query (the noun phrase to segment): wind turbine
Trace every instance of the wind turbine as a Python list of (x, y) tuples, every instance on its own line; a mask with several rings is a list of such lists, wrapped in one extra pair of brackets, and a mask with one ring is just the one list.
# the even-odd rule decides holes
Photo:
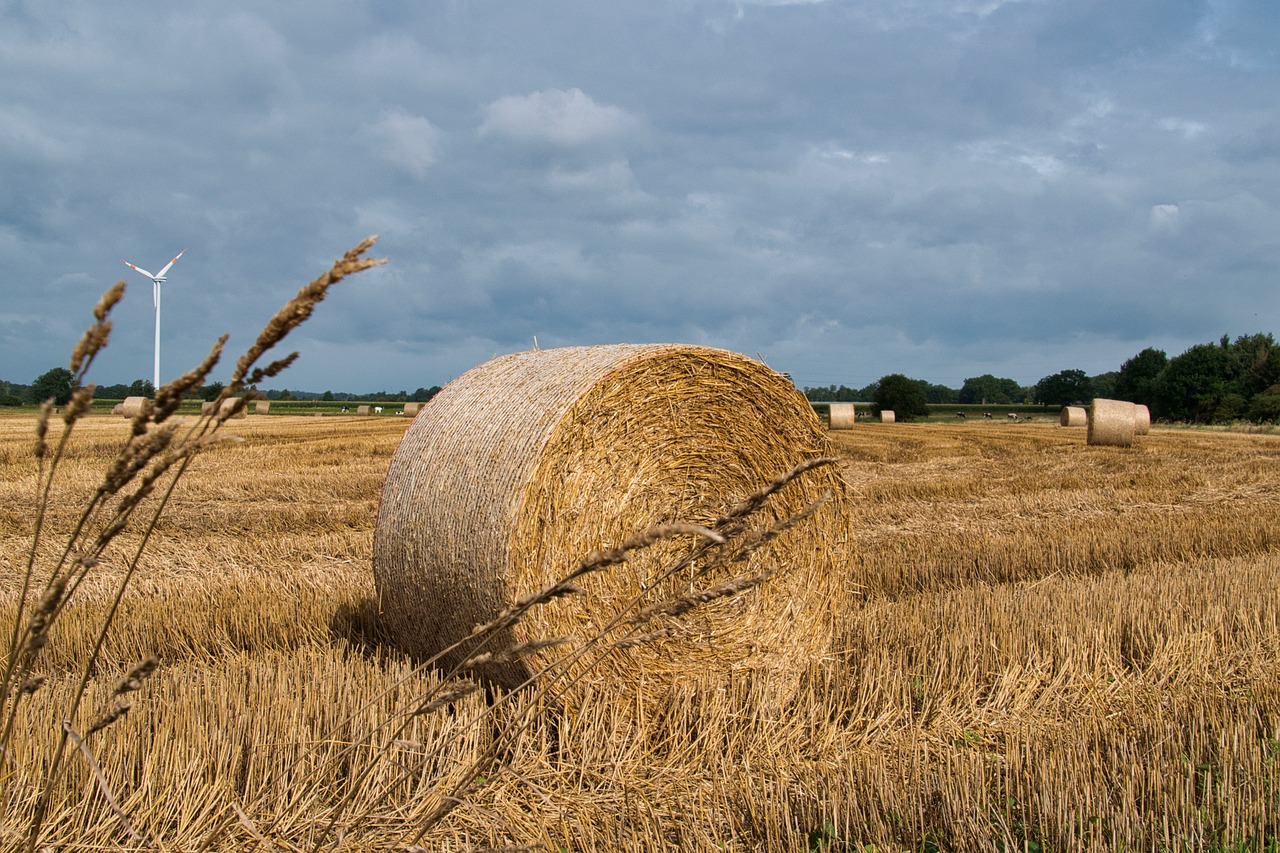
[(153, 286), (153, 299), (155, 311), (155, 336), (153, 389), (159, 389), (160, 385), (160, 324), (161, 284), (166, 281), (165, 275), (187, 250), (185, 248), (156, 274), (147, 271), (127, 261), (122, 260), (127, 266), (151, 279)]

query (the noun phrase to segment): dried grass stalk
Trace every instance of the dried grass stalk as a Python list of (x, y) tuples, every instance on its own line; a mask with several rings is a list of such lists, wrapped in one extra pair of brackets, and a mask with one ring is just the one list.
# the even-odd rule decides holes
[(896, 416), (894, 411), (890, 410), (883, 410), (880, 414), (880, 423), (896, 423)]
[[(592, 550), (619, 544), (634, 532), (673, 521), (711, 524), (740, 500), (801, 460), (826, 455), (828, 442), (810, 403), (784, 377), (741, 355), (702, 347), (656, 344), (547, 349), (499, 357), (463, 374), (438, 394), (409, 427), (389, 467), (375, 529), (373, 571), (387, 627), (403, 648), (423, 659), (466, 637), (522, 597), (552, 584)], [(739, 669), (767, 670), (780, 686), (829, 646), (835, 618), (850, 600), (851, 513), (842, 504), (848, 491), (834, 465), (792, 483), (774, 496), (761, 517), (765, 524), (797, 512), (831, 489), (835, 494), (803, 528), (782, 536), (732, 570), (745, 577), (779, 565), (781, 572), (749, 593), (708, 604), (664, 639), (619, 650), (590, 674), (616, 686), (641, 682), (656, 689), (682, 675), (715, 676)], [(730, 576), (677, 577), (658, 584), (658, 573), (692, 548), (693, 537), (680, 537), (634, 555), (626, 562), (578, 579), (587, 594), (567, 596), (535, 609), (487, 647), (500, 649), (528, 639), (595, 635), (645, 589), (656, 599), (673, 598), (729, 580)], [(481, 674), (505, 687), (520, 684), (544, 658), (488, 666)], [(444, 661), (455, 666), (473, 652), (465, 646)]]
[(855, 407), (853, 403), (845, 403), (831, 402), (829, 406), (829, 427), (833, 430), (851, 429), (855, 426), (856, 418)]
[(1082, 427), (1087, 426), (1088, 420), (1088, 413), (1083, 407), (1067, 406), (1062, 408), (1059, 420), (1060, 426), (1067, 427)]
[(146, 404), (149, 398), (141, 396), (126, 397), (121, 404), (121, 409), (120, 413), (123, 417), (131, 419), (138, 415)]
[(1132, 402), (1095, 398), (1091, 404), (1088, 418), (1087, 445), (1126, 447), (1132, 446), (1135, 433), (1135, 406)]
[(1149, 408), (1145, 405), (1135, 404), (1135, 435), (1145, 435), (1149, 434), (1151, 421)]

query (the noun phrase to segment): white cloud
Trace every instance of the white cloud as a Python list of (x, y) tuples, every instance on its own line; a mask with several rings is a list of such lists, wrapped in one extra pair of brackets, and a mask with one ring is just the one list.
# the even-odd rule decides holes
[(1153, 233), (1162, 234), (1173, 234), (1178, 232), (1180, 211), (1178, 204), (1158, 204), (1152, 206), (1149, 215), (1149, 228)]
[(493, 135), (519, 139), (531, 139), (571, 147), (623, 136), (638, 126), (638, 121), (620, 107), (598, 104), (578, 88), (544, 90), (524, 96), (508, 96), (497, 99), (485, 108), (485, 117), (479, 131), (481, 135)]
[(378, 121), (361, 129), (361, 134), (376, 155), (386, 162), (403, 170), (412, 176), (421, 179), (432, 165), (437, 161), (442, 135), (426, 118), (413, 115), (401, 109), (384, 111)]
[(1184, 119), (1166, 118), (1159, 121), (1158, 125), (1161, 129), (1179, 134), (1188, 139), (1193, 139), (1201, 135), (1208, 129), (1208, 125), (1202, 122)]

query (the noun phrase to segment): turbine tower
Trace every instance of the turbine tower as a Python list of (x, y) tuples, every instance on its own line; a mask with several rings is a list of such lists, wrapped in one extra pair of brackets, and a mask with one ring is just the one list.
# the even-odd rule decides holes
[(161, 284), (166, 281), (165, 275), (186, 251), (185, 248), (156, 274), (147, 271), (127, 261), (121, 260), (127, 266), (149, 278), (153, 284), (153, 300), (155, 311), (155, 336), (153, 389), (158, 389), (160, 385), (160, 322)]

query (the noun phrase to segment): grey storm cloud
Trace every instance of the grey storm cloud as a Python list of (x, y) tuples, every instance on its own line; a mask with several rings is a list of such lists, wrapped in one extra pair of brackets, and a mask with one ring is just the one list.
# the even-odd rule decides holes
[(151, 285), (119, 264), (122, 257), (149, 269), (188, 247), (164, 288), (164, 373), (194, 363), (223, 330), (241, 347), (277, 306), (351, 244), (373, 232), (391, 263), (342, 284), (291, 344), (303, 357), (278, 383), (308, 390), (410, 389), (442, 383), (490, 356), (539, 345), (681, 340), (760, 355), (802, 385), (865, 384), (891, 371), (954, 386), (987, 372), (1029, 384), (1060, 369), (1112, 370), (1147, 345), (1175, 352), (1224, 335), (1276, 330), (1280, 309), (1280, 114), (1276, 102), (1280, 10), (1259, 0), (1151, 0), (1122, 4), (1057, 0), (676, 0), (639, 4), (485, 2), (412, 6), (321, 3), (296, 8), (196, 2), (159, 10), (13, 2), (0, 11), (0, 289), (0, 379), (23, 382), (64, 361), (98, 294), (121, 276), (131, 284), (96, 381), (125, 382), (151, 375)]

